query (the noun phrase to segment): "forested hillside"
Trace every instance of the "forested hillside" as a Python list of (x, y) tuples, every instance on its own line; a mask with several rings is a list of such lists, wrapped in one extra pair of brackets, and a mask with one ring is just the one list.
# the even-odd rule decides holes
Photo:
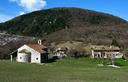
[(81, 29), (83, 30), (87, 28), (88, 29), (93, 29), (90, 27), (95, 27), (97, 26), (104, 27), (109, 26), (117, 28), (117, 27), (122, 26), (126, 24), (126, 21), (122, 19), (108, 14), (96, 12), (95, 11), (87, 10), (76, 8), (52, 8), (54, 9), (50, 9), (38, 11), (30, 13), (20, 16), (17, 17), (13, 19), (2, 24), (0, 24), (0, 29), (8, 31), (8, 33), (13, 34), (23, 35), (30, 36), (36, 36), (41, 37), (63, 29), (74, 28)]

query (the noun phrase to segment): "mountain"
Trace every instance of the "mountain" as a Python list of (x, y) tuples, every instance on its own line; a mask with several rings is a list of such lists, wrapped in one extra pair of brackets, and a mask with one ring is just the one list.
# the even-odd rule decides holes
[(112, 40), (114, 39), (118, 40), (119, 44), (124, 47), (124, 46), (127, 47), (128, 43), (128, 22), (125, 20), (116, 16), (114, 16), (110, 14), (99, 12), (94, 11), (85, 9), (75, 8), (51, 8), (53, 9), (49, 9), (37, 11), (30, 13), (25, 14), (17, 17), (9, 21), (0, 24), (0, 31), (3, 32), (3, 31), (9, 33), (7, 34), (11, 34), (10, 37), (12, 34), (26, 36), (39, 37), (43, 39), (44, 43), (48, 44), (51, 43), (56, 43), (62, 41), (75, 41), (94, 44), (99, 44), (110, 45)]

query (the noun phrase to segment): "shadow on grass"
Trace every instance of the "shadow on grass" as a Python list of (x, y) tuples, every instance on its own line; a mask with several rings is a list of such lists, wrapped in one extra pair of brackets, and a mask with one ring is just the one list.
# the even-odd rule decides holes
[(55, 56), (48, 60), (48, 63), (52, 63), (57, 61), (56, 60), (60, 59), (56, 56)]

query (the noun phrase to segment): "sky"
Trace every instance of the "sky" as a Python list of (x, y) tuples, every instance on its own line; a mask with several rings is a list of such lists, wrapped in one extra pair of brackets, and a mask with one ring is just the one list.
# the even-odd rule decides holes
[(46, 9), (58, 7), (75, 7), (85, 9), (93, 10), (97, 11), (111, 14), (119, 17), (124, 19), (128, 21), (128, 0), (1, 0), (0, 3), (0, 22), (4, 22), (9, 20), (17, 16), (22, 15), (26, 13), (29, 13), (34, 11)]

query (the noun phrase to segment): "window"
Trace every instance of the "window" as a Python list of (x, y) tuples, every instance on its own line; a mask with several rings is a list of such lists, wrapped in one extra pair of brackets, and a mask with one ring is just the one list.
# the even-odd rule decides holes
[(116, 56), (116, 54), (113, 54), (112, 57), (115, 58)]
[(35, 59), (38, 60), (38, 58)]

